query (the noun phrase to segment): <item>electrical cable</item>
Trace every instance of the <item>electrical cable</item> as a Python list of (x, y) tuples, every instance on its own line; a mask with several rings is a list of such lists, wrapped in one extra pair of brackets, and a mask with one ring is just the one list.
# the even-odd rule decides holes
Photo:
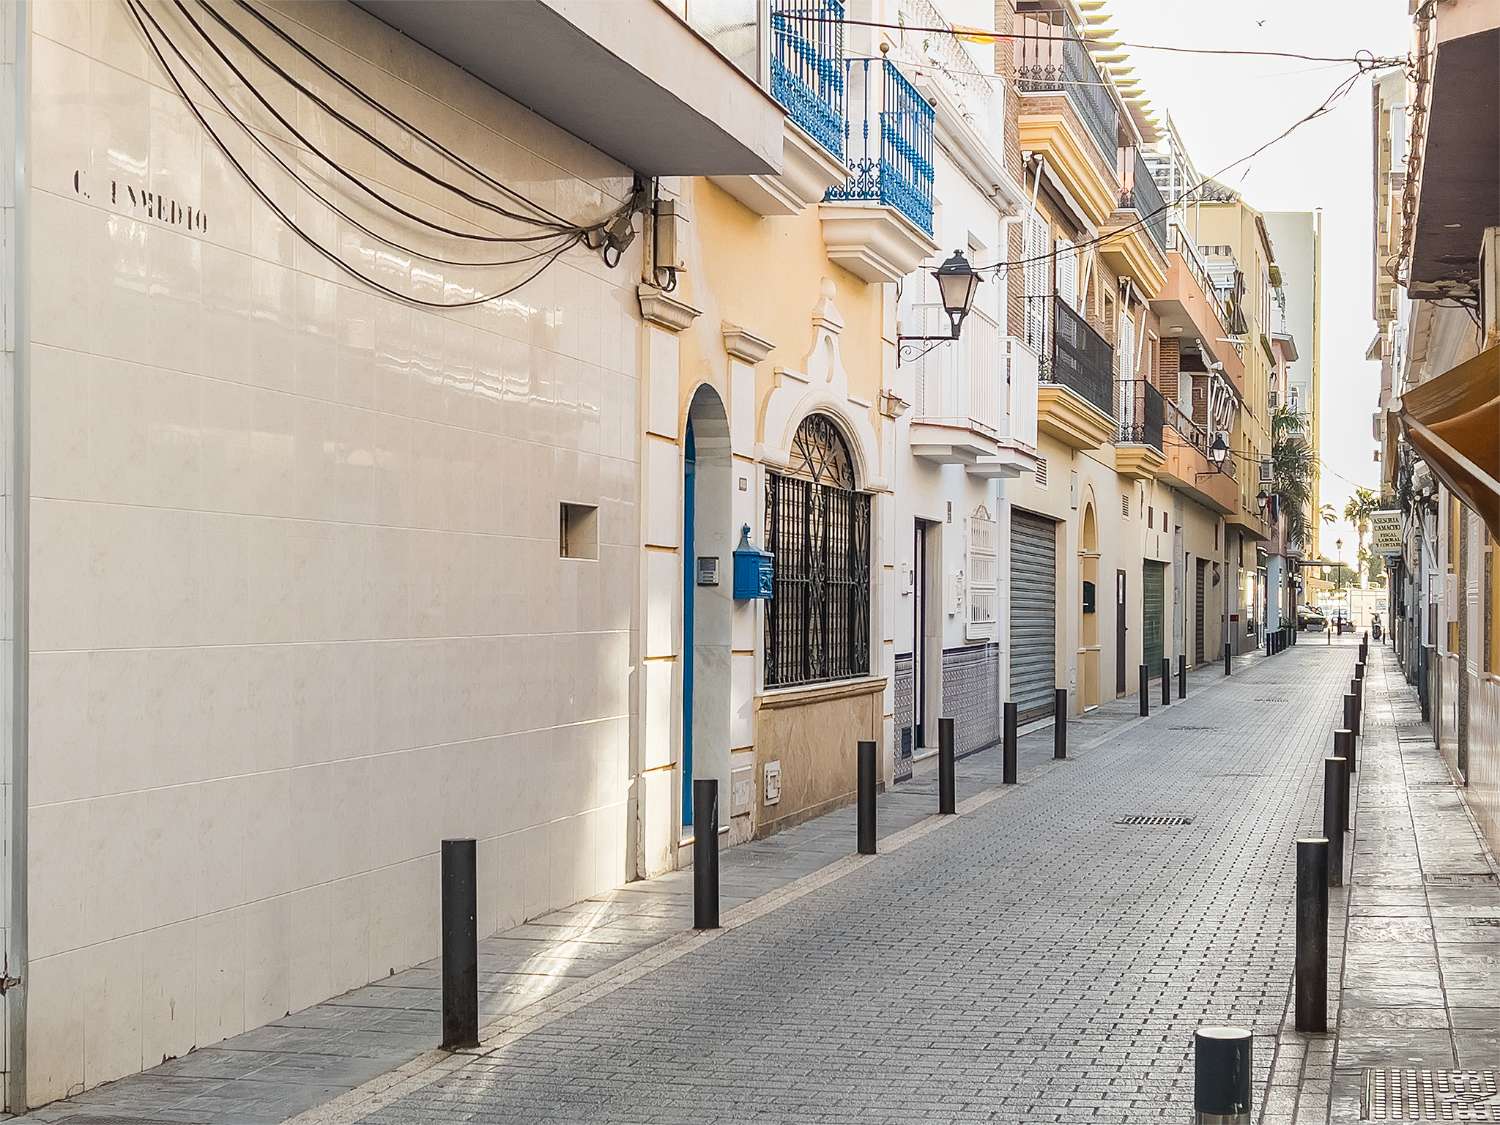
[[(1301, 126), (1328, 113), (1348, 94), (1365, 71), (1360, 69), (1340, 82), (1316, 108), (1294, 122), (1286, 129), (1247, 154), (1231, 162), (1212, 174), (1203, 178), (1191, 188), (1128, 224), (1067, 247), (1067, 252), (1074, 252), (1117, 239), (1122, 235), (1145, 226), (1150, 220), (1189, 200), (1196, 192), (1237, 166), (1255, 158), (1267, 149), (1284, 139)], [(1056, 247), (1047, 253), (1003, 261), (975, 268), (976, 273), (1015, 268), (1032, 262), (1054, 260), (1062, 250)]]
[[(435, 152), (453, 161), (476, 178), (521, 203), (560, 223), (570, 222), (488, 174), (377, 99), (372, 98), (339, 71), (321, 59), (278, 24), (245, 0), (234, 0), (240, 7), (359, 100), (420, 140)], [(199, 0), (212, 12), (212, 8), (203, 0)]]
[[(552, 237), (561, 230), (567, 233), (581, 229), (553, 227), (545, 236), (494, 236), (459, 230), (432, 221), (399, 205), (363, 181), (327, 155), (277, 109), (190, 14), (182, 0), (174, 0), (174, 5), (227, 69), (278, 123), (305, 148), (325, 162), (332, 170), (359, 190), (404, 217), (431, 229), (454, 237), (491, 243), (538, 240), (543, 237)], [(345, 121), (348, 126), (387, 156), (438, 186), (443, 186), (471, 203), (516, 221), (539, 227), (551, 226), (514, 213), (443, 182), (424, 169), (408, 160), (355, 124)], [(312, 93), (308, 97), (336, 117), (340, 116)], [(298, 85), (273, 63), (266, 63), (295, 86)]]
[[(170, 81), (201, 126), (255, 194), (281, 221), (319, 255), (344, 272), (372, 288), (406, 304), (438, 309), (466, 308), (486, 303), (523, 287), (554, 262), (570, 246), (564, 246), (546, 258), (542, 265), (513, 286), (476, 298), (453, 302), (435, 302), (403, 293), (366, 275), (315, 240), (264, 191), (208, 122), (202, 111), (191, 99), (146, 25), (147, 20), (170, 42), (161, 27), (138, 0), (126, 0), (127, 7)], [(579, 233), (570, 245), (576, 245), (584, 237)]]
[[(245, 121), (225, 101), (177, 45), (167, 36), (168, 44), (186, 69), (221, 109), (250, 139), (260, 149), (305, 191), (329, 210), (366, 235), (405, 253), (437, 264), (478, 268), (506, 267), (526, 264), (548, 255), (557, 246), (551, 246), (517, 258), (493, 261), (472, 261), (446, 258), (407, 245), (390, 236), (375, 231), (321, 193), (284, 159)], [(567, 239), (574, 237), (566, 232), (556, 232), (548, 237)]]
[[(916, 26), (838, 16), (827, 16), (797, 11), (781, 13), (785, 19), (821, 23), (835, 23), (904, 32), (948, 35), (957, 40), (981, 40), (991, 42), (1024, 41), (1030, 40), (1059, 43), (1075, 43), (1088, 48), (1096, 45), (1094, 41), (1077, 36), (991, 31), (978, 28), (964, 28), (961, 32), (950, 26)], [(1113, 40), (1109, 42), (1111, 49), (1119, 47), (1177, 53), (1224, 56), (1286, 58), (1319, 63), (1368, 63), (1378, 66), (1396, 65), (1408, 62), (1405, 58), (1378, 57), (1363, 49), (1350, 56), (1318, 56), (1296, 52), (1223, 48), (1203, 48)]]

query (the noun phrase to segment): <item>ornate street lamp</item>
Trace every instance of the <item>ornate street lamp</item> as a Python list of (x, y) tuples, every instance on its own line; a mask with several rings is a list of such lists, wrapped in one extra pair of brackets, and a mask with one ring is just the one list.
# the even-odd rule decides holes
[(1209, 448), (1209, 456), (1216, 467), (1222, 467), (1228, 454), (1228, 447), (1221, 432), (1216, 434)]
[(977, 289), (983, 278), (974, 270), (961, 251), (956, 252), (931, 274), (937, 282), (944, 310), (950, 321), (951, 331), (950, 335), (898, 336), (898, 363), (918, 358), (936, 346), (959, 338), (962, 323), (971, 310)]

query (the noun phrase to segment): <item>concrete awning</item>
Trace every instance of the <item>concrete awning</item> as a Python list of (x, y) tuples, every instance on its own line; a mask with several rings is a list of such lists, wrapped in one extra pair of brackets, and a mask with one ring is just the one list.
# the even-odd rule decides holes
[(657, 0), (354, 0), (372, 15), (638, 173), (650, 175), (778, 174), (781, 170), (784, 111), (778, 102)]
[(1401, 421), (1407, 439), (1447, 487), (1485, 520), (1491, 535), (1500, 539), (1500, 345), (1495, 345), (1440, 375), (1412, 388), (1391, 405)]

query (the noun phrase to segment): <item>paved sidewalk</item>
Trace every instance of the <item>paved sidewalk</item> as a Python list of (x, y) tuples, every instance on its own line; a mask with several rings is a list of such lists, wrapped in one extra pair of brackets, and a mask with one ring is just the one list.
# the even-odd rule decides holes
[(1330, 895), (1330, 1035), (1296, 1034), (1290, 1005), (1281, 1032), (1262, 1125), (1323, 1125), (1370, 1120), (1500, 1120), (1500, 1091), (1494, 1080), (1500, 1061), (1500, 878), (1420, 715), (1414, 689), (1406, 685), (1389, 648), (1371, 649), (1364, 728), (1357, 755), (1354, 826), (1345, 888)]
[[(431, 1050), (439, 1040), (440, 962), (435, 959), (251, 1031), (31, 1113), (27, 1120), (221, 1122), (249, 1125), (281, 1121), (327, 1103), (373, 1079), (392, 1072)], [(636, 883), (549, 914), (480, 942), (481, 1025), (515, 1016), (651, 950), (673, 936), (691, 933), (691, 870)], [(722, 909), (728, 913), (849, 858), (855, 842), (854, 810), (847, 807), (777, 835), (724, 852), (721, 863)], [(935, 760), (919, 763), (913, 778), (879, 797), (879, 836), (884, 841), (933, 818), (936, 804)], [(1136, 698), (1127, 697), (1070, 720), (1070, 754), (1087, 760), (1098, 743), (1138, 720)], [(957, 769), (959, 799), (969, 798), (1001, 783), (999, 748), (962, 758)], [(1051, 723), (1022, 735), (1017, 763), (1023, 782), (1055, 769)], [(1190, 694), (1221, 681), (1221, 666), (1213, 664), (1189, 673)], [(1240, 657), (1236, 668), (1250, 669), (1261, 656)]]

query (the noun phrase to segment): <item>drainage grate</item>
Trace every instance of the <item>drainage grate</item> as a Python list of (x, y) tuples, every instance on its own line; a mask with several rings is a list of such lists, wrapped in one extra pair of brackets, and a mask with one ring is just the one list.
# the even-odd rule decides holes
[(1493, 927), (1500, 928), (1500, 917), (1480, 917), (1469, 919), (1469, 925), (1476, 927)]
[(1364, 1070), (1360, 1120), (1374, 1121), (1445, 1121), (1500, 1122), (1500, 1087), (1494, 1070), (1371, 1069)]
[(1427, 873), (1423, 876), (1427, 885), (1448, 886), (1488, 886), (1498, 881), (1493, 873)]
[(1185, 725), (1167, 725), (1166, 729), (1178, 731), (1207, 732), (1218, 732), (1223, 729), (1215, 726)]
[(1193, 823), (1192, 817), (1168, 815), (1133, 815), (1118, 819), (1115, 823), (1119, 825), (1130, 826), (1184, 826)]

